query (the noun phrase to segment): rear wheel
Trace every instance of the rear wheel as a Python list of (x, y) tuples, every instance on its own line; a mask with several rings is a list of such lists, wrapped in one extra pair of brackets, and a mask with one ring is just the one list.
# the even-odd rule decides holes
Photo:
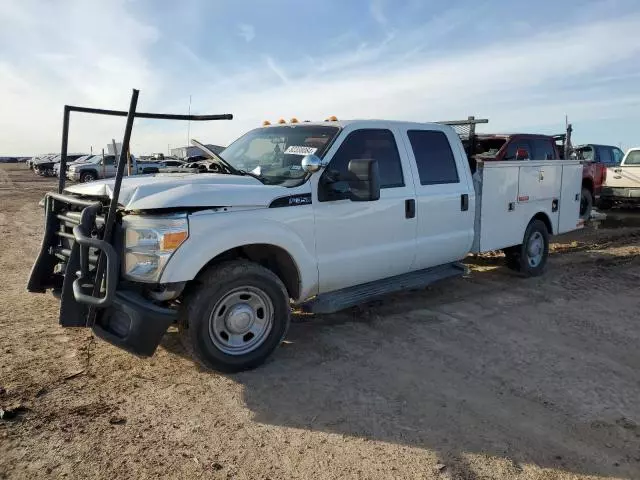
[(185, 297), (180, 327), (183, 344), (196, 360), (208, 368), (229, 373), (255, 368), (264, 362), (284, 338), (290, 323), (289, 296), (281, 280), (271, 271), (255, 263), (242, 260), (234, 260), (211, 268), (199, 278), (197, 287)]
[(81, 174), (80, 181), (82, 183), (90, 182), (96, 180), (97, 178), (96, 174), (92, 172), (85, 172)]
[(590, 217), (593, 205), (593, 197), (590, 191), (586, 188), (582, 188), (581, 194), (580, 207), (580, 218), (587, 221)]
[(549, 244), (549, 234), (546, 226), (541, 220), (533, 219), (528, 225), (524, 235), (523, 244), (505, 249), (506, 261), (508, 268), (519, 272), (527, 276), (537, 276), (542, 274), (548, 258)]

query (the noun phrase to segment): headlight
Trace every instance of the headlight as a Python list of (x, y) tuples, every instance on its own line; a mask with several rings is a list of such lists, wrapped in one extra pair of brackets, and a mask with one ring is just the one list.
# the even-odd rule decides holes
[(166, 264), (171, 256), (188, 237), (188, 221), (186, 215), (157, 216), (150, 216), (128, 215), (122, 218), (125, 233), (124, 264), (124, 277), (134, 280), (145, 282), (158, 282)]

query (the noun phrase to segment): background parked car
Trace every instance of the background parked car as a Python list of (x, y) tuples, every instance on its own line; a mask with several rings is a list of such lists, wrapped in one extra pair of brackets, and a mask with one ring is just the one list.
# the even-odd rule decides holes
[[(54, 176), (54, 165), (60, 162), (61, 155), (56, 155), (55, 157), (39, 160), (34, 163), (34, 169), (39, 175), (46, 176)], [(67, 154), (67, 161), (70, 162), (74, 161), (81, 157), (85, 156), (87, 154)]]
[(604, 209), (610, 208), (616, 204), (629, 204), (636, 205), (640, 204), (640, 147), (629, 149), (619, 164), (614, 164), (607, 167), (606, 179), (603, 187), (599, 206)]
[(608, 167), (620, 165), (624, 154), (620, 148), (609, 145), (586, 144), (573, 147), (573, 153), (577, 159), (584, 161), (581, 203), (581, 216), (587, 219), (595, 202), (599, 202), (603, 186), (606, 181)]
[[(91, 155), (87, 155), (80, 157), (74, 161), (73, 161), (67, 163), (67, 167), (74, 165), (78, 163), (83, 163), (88, 161), (94, 158), (98, 157), (98, 155), (93, 155), (89, 154)], [(55, 176), (59, 176), (60, 166), (60, 162), (57, 162), (59, 163), (54, 164), (53, 168)]]

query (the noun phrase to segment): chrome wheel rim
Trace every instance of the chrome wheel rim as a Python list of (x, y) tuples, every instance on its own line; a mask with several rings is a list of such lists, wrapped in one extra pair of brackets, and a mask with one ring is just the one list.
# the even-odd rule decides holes
[(211, 313), (209, 321), (209, 336), (214, 345), (222, 352), (229, 355), (242, 355), (253, 351), (263, 344), (273, 327), (273, 319), (274, 309), (272, 301), (266, 293), (259, 288), (246, 286), (234, 289), (225, 294), (216, 304)]
[(534, 232), (531, 236), (527, 245), (527, 258), (528, 262), (531, 267), (537, 267), (542, 261), (543, 256), (544, 252), (544, 240), (543, 235), (539, 232)]

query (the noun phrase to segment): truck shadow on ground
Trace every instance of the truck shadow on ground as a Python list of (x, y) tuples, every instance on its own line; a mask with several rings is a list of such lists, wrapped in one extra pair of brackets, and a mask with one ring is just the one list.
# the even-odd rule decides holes
[[(590, 328), (585, 327), (583, 310), (589, 307), (579, 298), (552, 305), (541, 305), (554, 292), (531, 290), (531, 283), (508, 288), (513, 275), (502, 268), (473, 273), (473, 279), (453, 279), (424, 290), (399, 294), (366, 306), (331, 315), (295, 318), (285, 343), (262, 368), (230, 377), (244, 386), (244, 399), (256, 422), (338, 434), (432, 450), (451, 468), (454, 478), (479, 478), (465, 459), (466, 454), (480, 454), (507, 460), (513, 478), (528, 464), (581, 474), (612, 475), (638, 479), (640, 475), (640, 427), (636, 424), (640, 411), (634, 399), (640, 398), (640, 383), (632, 363), (640, 366), (640, 356), (630, 344), (627, 352), (609, 335), (589, 345)], [(169, 335), (163, 347), (180, 355), (185, 355), (178, 341)]]

